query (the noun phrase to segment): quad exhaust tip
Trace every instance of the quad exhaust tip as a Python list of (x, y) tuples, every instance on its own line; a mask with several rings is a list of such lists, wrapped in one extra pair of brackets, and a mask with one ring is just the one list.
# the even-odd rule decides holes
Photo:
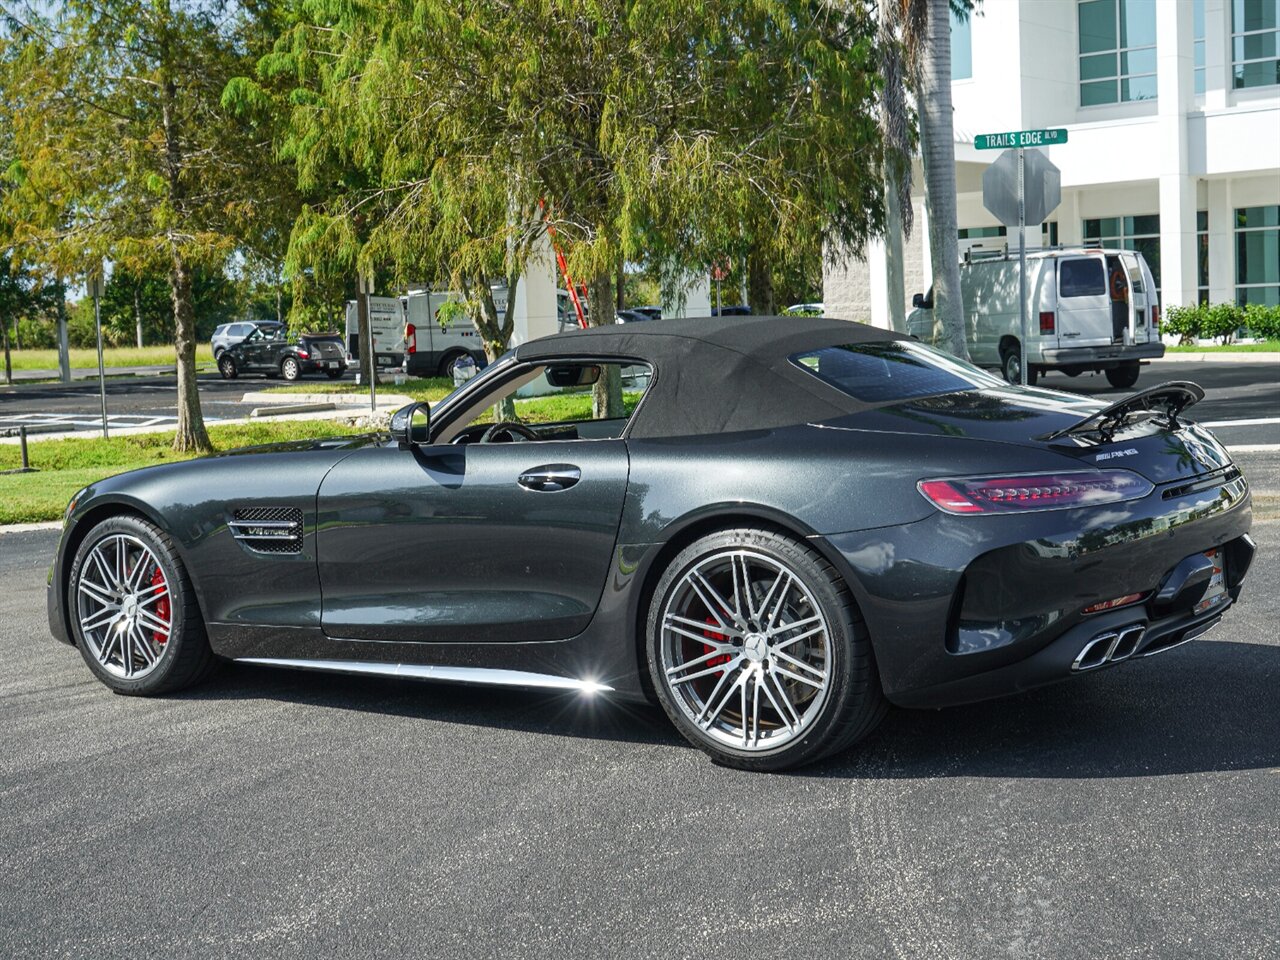
[(1102, 633), (1089, 640), (1081, 649), (1071, 666), (1072, 672), (1081, 672), (1124, 660), (1130, 657), (1136, 650), (1145, 632), (1145, 625), (1135, 624), (1115, 630)]

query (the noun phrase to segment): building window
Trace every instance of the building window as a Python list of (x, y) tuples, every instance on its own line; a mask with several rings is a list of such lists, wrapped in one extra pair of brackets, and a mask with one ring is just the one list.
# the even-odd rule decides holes
[(1280, 0), (1232, 0), (1232, 56), (1233, 84), (1236, 89), (1280, 84)]
[(1197, 277), (1198, 303), (1203, 304), (1209, 303), (1209, 249), (1208, 216), (1207, 211), (1197, 211)]
[(1236, 208), (1236, 271), (1237, 275), (1236, 298), (1239, 304), (1258, 303), (1280, 306), (1280, 205)]
[(1042, 224), (1042, 245), (1048, 247), (1055, 247), (1059, 245), (1058, 225), (1058, 221), (1047, 221)]
[(1204, 0), (1193, 0), (1193, 18), (1194, 90), (1195, 94), (1204, 94), (1206, 87), (1206, 49)]
[(963, 19), (958, 18), (953, 6), (950, 13), (951, 59), (951, 77), (952, 81), (972, 78), (972, 51), (971, 34), (972, 12)]
[(1083, 233), (1085, 245), (1134, 250), (1140, 252), (1148, 264), (1157, 288), (1161, 287), (1160, 256), (1160, 218), (1158, 214), (1092, 219), (1085, 220)]
[(1086, 106), (1141, 100), (1155, 100), (1157, 93), (1156, 62), (1156, 0), (1078, 0), (1080, 104)]

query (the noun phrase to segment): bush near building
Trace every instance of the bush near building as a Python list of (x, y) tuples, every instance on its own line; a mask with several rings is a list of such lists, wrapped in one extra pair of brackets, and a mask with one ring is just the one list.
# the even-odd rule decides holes
[(1203, 304), (1187, 307), (1170, 307), (1161, 328), (1164, 333), (1179, 335), (1181, 344), (1193, 345), (1199, 338), (1214, 338), (1226, 344), (1243, 329), (1253, 337), (1266, 340), (1280, 340), (1280, 306), (1259, 304), (1240, 305), (1228, 302), (1209, 305)]

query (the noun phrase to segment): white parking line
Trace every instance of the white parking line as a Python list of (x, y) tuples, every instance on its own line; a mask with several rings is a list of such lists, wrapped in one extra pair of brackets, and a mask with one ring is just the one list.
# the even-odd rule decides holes
[(1234, 420), (1226, 420), (1202, 422), (1200, 425), (1208, 428), (1265, 425), (1271, 425), (1280, 424), (1280, 417), (1274, 417), (1272, 418), (1253, 418)]

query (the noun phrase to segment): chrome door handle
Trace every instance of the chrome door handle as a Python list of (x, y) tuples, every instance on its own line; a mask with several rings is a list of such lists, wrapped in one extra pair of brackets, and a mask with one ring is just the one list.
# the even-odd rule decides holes
[(551, 464), (532, 468), (522, 473), (517, 480), (519, 484), (529, 490), (541, 492), (552, 492), (564, 490), (576, 484), (581, 478), (580, 468), (570, 464)]

